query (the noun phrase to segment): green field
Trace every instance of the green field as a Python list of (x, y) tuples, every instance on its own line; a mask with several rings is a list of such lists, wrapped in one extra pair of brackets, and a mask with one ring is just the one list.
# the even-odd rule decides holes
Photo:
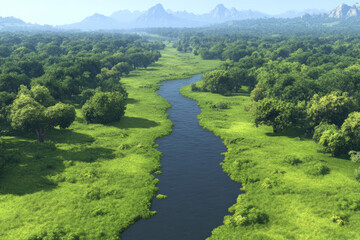
[(77, 112), (77, 119), (68, 130), (55, 130), (49, 133), (44, 144), (39, 144), (33, 135), (26, 137), (2, 137), (11, 156), (12, 163), (7, 165), (0, 175), (0, 239), (50, 239), (119, 239), (120, 233), (140, 218), (147, 218), (154, 214), (149, 210), (152, 198), (157, 194), (156, 184), (158, 180), (150, 174), (160, 170), (160, 153), (154, 148), (155, 140), (170, 133), (172, 124), (167, 118), (166, 111), (170, 104), (156, 93), (160, 82), (164, 80), (184, 78), (213, 69), (219, 65), (219, 61), (204, 61), (190, 54), (180, 53), (169, 47), (162, 51), (162, 59), (148, 68), (134, 71), (122, 80), (129, 94), (129, 98), (126, 113), (120, 122), (109, 125), (86, 124), (79, 108)]
[[(256, 128), (252, 122), (251, 113), (244, 110), (244, 106), (248, 105), (250, 101), (249, 95), (246, 91), (236, 96), (226, 97), (218, 94), (191, 92), (188, 86), (181, 90), (182, 94), (197, 100), (203, 112), (199, 117), (202, 126), (212, 131), (223, 139), (228, 148), (223, 168), (228, 173), (232, 179), (243, 183), (245, 194), (239, 196), (237, 203), (230, 210), (236, 214), (225, 217), (224, 225), (214, 230), (211, 239), (271, 239), (275, 240), (284, 239), (360, 239), (359, 225), (360, 221), (360, 197), (359, 184), (354, 177), (355, 164), (346, 159), (332, 157), (328, 154), (318, 153), (320, 147), (310, 139), (302, 138), (300, 134), (295, 131), (274, 135), (271, 127), (262, 127)], [(269, 219), (263, 224), (254, 223), (250, 224), (240, 224), (253, 221), (262, 214)], [(316, 175), (318, 165), (329, 167), (330, 172)], [(218, 103), (228, 104), (229, 109), (213, 108)], [(286, 161), (286, 159), (297, 159), (302, 161), (297, 163)], [(249, 207), (253, 212), (247, 212), (244, 208)]]

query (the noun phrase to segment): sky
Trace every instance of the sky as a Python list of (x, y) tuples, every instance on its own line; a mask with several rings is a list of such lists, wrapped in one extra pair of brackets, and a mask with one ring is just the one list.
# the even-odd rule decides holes
[(302, 0), (300, 1), (282, 0), (193, 0), (104, 0), (0, 0), (0, 16), (4, 17), (13, 16), (21, 19), (26, 22), (42, 24), (59, 25), (72, 23), (81, 21), (86, 17), (98, 13), (103, 14), (108, 16), (115, 11), (127, 9), (132, 11), (137, 10), (143, 11), (159, 3), (163, 4), (165, 9), (170, 9), (174, 11), (181, 11), (185, 10), (189, 12), (198, 13), (203, 13), (208, 12), (213, 9), (216, 5), (221, 3), (229, 8), (234, 7), (240, 10), (252, 10), (270, 14), (278, 14), (289, 10), (320, 9), (330, 10), (342, 3), (353, 5), (357, 1), (335, 0)]

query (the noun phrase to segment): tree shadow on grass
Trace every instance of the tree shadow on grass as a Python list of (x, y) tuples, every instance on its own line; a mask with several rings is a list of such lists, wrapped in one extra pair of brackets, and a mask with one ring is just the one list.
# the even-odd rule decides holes
[(134, 104), (140, 102), (137, 100), (132, 98), (128, 98), (126, 101), (127, 104)]
[(311, 139), (305, 135), (305, 131), (303, 129), (299, 128), (291, 128), (280, 132), (275, 133), (271, 132), (272, 133), (266, 133), (266, 135), (270, 137), (283, 136), (291, 138), (298, 138), (301, 140)]
[(56, 148), (55, 144), (47, 142), (41, 144), (34, 141), (30, 141), (23, 139), (16, 139), (6, 140), (6, 163), (0, 174), (0, 194), (11, 194), (20, 196), (34, 193), (42, 191), (49, 191), (54, 189), (58, 186), (57, 183), (50, 179), (51, 176), (56, 176), (64, 171), (69, 162), (77, 163), (78, 161), (91, 163), (99, 159), (113, 159), (115, 155), (113, 150), (99, 147), (92, 147), (88, 145), (81, 145), (79, 146), (69, 145), (69, 149), (60, 149)]
[[(88, 135), (80, 133), (78, 133), (72, 130), (66, 129), (60, 129), (56, 128), (48, 131), (45, 137), (45, 141), (52, 141), (56, 143), (67, 143), (72, 144), (91, 143), (95, 141), (95, 139), (94, 138)], [(25, 140), (37, 140), (37, 136), (35, 132), (22, 132), (18, 131), (11, 135)]]
[(56, 143), (60, 143), (79, 144), (85, 144), (94, 142), (95, 140), (93, 137), (85, 134), (78, 133), (74, 131), (67, 129), (54, 129), (50, 131), (49, 132), (46, 137), (45, 140), (50, 140)]
[(118, 122), (110, 125), (121, 129), (138, 128), (151, 128), (159, 126), (160, 125), (156, 122), (142, 118), (128, 117), (125, 116)]
[(149, 66), (154, 67), (162, 67), (163, 65), (159, 63), (153, 63)]

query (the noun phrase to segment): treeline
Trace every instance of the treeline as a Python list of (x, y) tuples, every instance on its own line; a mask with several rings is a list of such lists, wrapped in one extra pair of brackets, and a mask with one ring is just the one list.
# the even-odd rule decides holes
[(330, 36), (322, 38), (309, 36), (305, 37), (268, 37), (240, 35), (223, 36), (211, 35), (196, 35), (182, 38), (175, 46), (180, 51), (192, 51), (196, 54), (200, 54), (204, 59), (219, 59), (226, 60), (219, 69), (204, 75), (202, 83), (192, 86), (192, 91), (205, 91), (227, 95), (235, 94), (246, 89), (250, 91), (253, 102), (249, 108), (254, 112), (254, 121), (257, 126), (265, 124), (273, 127), (273, 132), (279, 132), (291, 128), (301, 129), (309, 135), (313, 136), (314, 140), (323, 146), (323, 151), (331, 153), (335, 156), (347, 154), (351, 151), (360, 151), (360, 115), (359, 111), (360, 97), (358, 89), (360, 88), (360, 56), (359, 52), (360, 42), (358, 35)]
[(147, 32), (169, 38), (178, 38), (187, 35), (193, 36), (197, 34), (208, 35), (230, 35), (237, 33), (260, 36), (272, 36), (276, 35), (287, 36), (311, 36), (324, 37), (332, 35), (343, 35), (360, 34), (359, 23), (360, 25), (360, 19), (355, 17), (343, 19), (329, 18), (325, 16), (317, 16), (303, 15), (305, 16), (289, 19), (275, 18), (251, 19), (236, 21), (231, 21), (206, 27), (185, 29), (164, 28), (143, 29)]
[(83, 107), (83, 113), (85, 120), (89, 123), (106, 123), (119, 120), (124, 113), (127, 94), (120, 82), (121, 76), (127, 75), (136, 68), (146, 68), (161, 57), (160, 51), (166, 46), (160, 42), (148, 42), (137, 35), (105, 34), (54, 34), (31, 34), (7, 33), (0, 36), (0, 123), (2, 135), (11, 134), (14, 130), (18, 132), (29, 131), (36, 133), (39, 141), (43, 142), (47, 131), (55, 127), (68, 128), (75, 119), (75, 107)]

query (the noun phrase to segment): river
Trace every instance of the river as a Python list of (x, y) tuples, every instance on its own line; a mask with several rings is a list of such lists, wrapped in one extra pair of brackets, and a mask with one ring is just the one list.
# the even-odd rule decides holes
[(240, 184), (232, 181), (222, 170), (220, 164), (225, 158), (220, 154), (227, 151), (221, 139), (199, 125), (197, 117), (201, 112), (195, 100), (188, 99), (179, 93), (181, 87), (197, 82), (201, 79), (201, 75), (195, 75), (191, 78), (174, 80), (164, 82), (158, 92), (160, 96), (168, 100), (173, 107), (168, 110), (169, 118), (174, 124), (172, 135), (159, 139), (155, 142), (160, 146), (158, 150), (163, 153), (161, 161), (163, 174), (158, 177), (160, 181), (158, 185), (160, 194), (168, 195), (168, 199), (164, 200), (153, 199), (152, 210), (158, 212), (153, 218), (140, 220), (128, 229), (122, 233), (121, 239), (126, 240), (199, 240), (209, 237), (213, 229), (221, 225), (224, 217), (228, 212), (228, 208), (236, 202), (236, 198), (240, 193)]

